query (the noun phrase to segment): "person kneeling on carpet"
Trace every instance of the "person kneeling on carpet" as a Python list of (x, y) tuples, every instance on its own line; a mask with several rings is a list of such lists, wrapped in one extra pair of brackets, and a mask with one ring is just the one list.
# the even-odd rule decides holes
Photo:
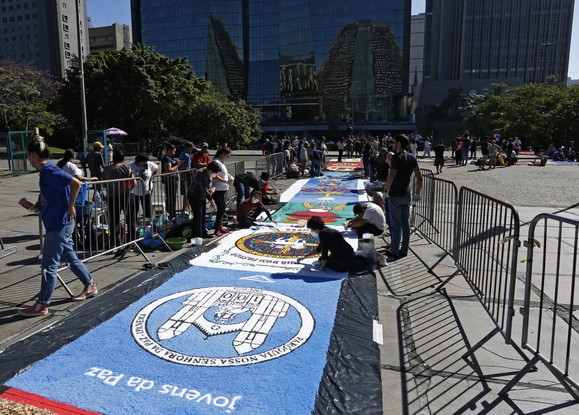
[(261, 213), (265, 212), (269, 220), (275, 223), (268, 209), (264, 205), (262, 201), (262, 195), (261, 191), (256, 190), (251, 193), (251, 197), (246, 199), (239, 207), (237, 213), (237, 219), (238, 223), (241, 228), (248, 228), (252, 226), (255, 222), (257, 218)]
[(375, 236), (381, 235), (384, 231), (386, 227), (386, 220), (384, 212), (380, 206), (372, 202), (367, 202), (366, 204), (358, 203), (353, 207), (353, 213), (357, 216), (348, 222), (344, 222), (345, 229), (352, 228), (357, 232), (358, 238), (362, 238), (363, 234), (369, 233)]
[(340, 272), (350, 272), (356, 263), (356, 255), (351, 245), (348, 244), (341, 233), (337, 230), (325, 226), (325, 223), (320, 216), (312, 216), (307, 223), (307, 227), (311, 232), (312, 236), (319, 238), (320, 242), (316, 249), (321, 255), (319, 261), (320, 269), (328, 268)]

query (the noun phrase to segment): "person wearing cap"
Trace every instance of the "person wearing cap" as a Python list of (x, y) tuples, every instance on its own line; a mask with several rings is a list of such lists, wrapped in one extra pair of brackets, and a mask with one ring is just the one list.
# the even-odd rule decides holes
[(208, 151), (209, 147), (207, 142), (203, 142), (201, 151), (196, 152), (192, 157), (193, 168), (198, 169), (204, 168), (204, 167), (208, 166), (211, 161)]
[(83, 160), (83, 168), (86, 169), (87, 165), (90, 172), (91, 177), (95, 177), (99, 180), (102, 176), (102, 173), (104, 169), (104, 159), (102, 154), (102, 150), (104, 147), (101, 142), (95, 141), (93, 144), (93, 150), (86, 155)]

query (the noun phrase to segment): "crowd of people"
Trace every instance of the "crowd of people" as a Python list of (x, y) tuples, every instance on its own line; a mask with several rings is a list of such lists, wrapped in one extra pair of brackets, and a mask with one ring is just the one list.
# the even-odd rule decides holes
[[(223, 226), (228, 188), (233, 185), (236, 191), (237, 221), (239, 227), (251, 227), (263, 212), (266, 219), (274, 220), (266, 206), (278, 192), (271, 186), (268, 173), (243, 172), (232, 176), (225, 167), (233, 152), (227, 147), (220, 147), (211, 159), (206, 142), (196, 153), (192, 143), (187, 143), (183, 152), (177, 158), (175, 146), (167, 142), (160, 166), (150, 160), (146, 153), (138, 153), (133, 162), (126, 164), (123, 153), (118, 149), (113, 150), (111, 162), (106, 166), (102, 153), (103, 145), (99, 142), (93, 143), (93, 150), (86, 155), (80, 169), (73, 150), (67, 150), (56, 166), (50, 162), (48, 146), (39, 135), (30, 141), (28, 155), (31, 164), (40, 170), (41, 210), (46, 233), (43, 256), (43, 276), (41, 292), (34, 305), (19, 310), (20, 315), (28, 317), (46, 315), (56, 281), (56, 270), (62, 260), (70, 264), (72, 270), (83, 283), (84, 289), (74, 300), (82, 300), (96, 295), (98, 290), (88, 271), (77, 258), (73, 244), (77, 198), (83, 181), (95, 181), (95, 195), (102, 194), (107, 200), (107, 216), (114, 240), (109, 241), (111, 246), (124, 245), (124, 236), (135, 226), (137, 213), (142, 217), (151, 217), (154, 213), (152, 209), (153, 177), (160, 174), (164, 189), (164, 199), (168, 219), (174, 218), (178, 215), (177, 189), (181, 189), (183, 200), (181, 211), (190, 214), (193, 237), (210, 238), (205, 222), (207, 204), (216, 210), (212, 236), (221, 236), (231, 230)], [(382, 235), (388, 228), (393, 241), (387, 254), (392, 259), (402, 258), (408, 253), (409, 233), (410, 179), (413, 173), (418, 177), (418, 188), (414, 191), (419, 193), (422, 182), (416, 158), (407, 151), (410, 141), (405, 135), (391, 139), (365, 139), (360, 154), (368, 159), (376, 151), (377, 156), (368, 161), (366, 175), (382, 183), (386, 199), (378, 189), (372, 193), (372, 202), (354, 205), (354, 218), (345, 223), (345, 228), (354, 229), (360, 239), (366, 234)], [(321, 266), (340, 271), (351, 269), (355, 252), (344, 240), (341, 233), (326, 227), (321, 217), (312, 217), (307, 225), (320, 239)], [(326, 161), (327, 147), (323, 138), (317, 143), (313, 143), (311, 155), (303, 164), (303, 170), (309, 164), (312, 177), (319, 175)], [(300, 155), (310, 147), (311, 141), (297, 140), (296, 153)], [(293, 143), (286, 139), (281, 146), (293, 152)], [(341, 150), (348, 152), (354, 143), (349, 140)], [(88, 168), (90, 175), (82, 174)]]
[[(389, 248), (385, 253), (386, 261), (395, 261), (408, 255), (410, 236), (410, 207), (412, 199), (416, 200), (421, 191), (422, 185), (422, 177), (416, 157), (409, 151), (410, 139), (404, 135), (399, 135), (395, 137), (392, 145), (380, 152), (385, 167), (381, 172), (379, 179), (372, 183), (373, 188), (368, 188), (367, 193), (373, 200), (365, 203), (357, 203), (353, 208), (354, 217), (344, 223), (344, 229), (353, 229), (360, 240), (367, 234), (377, 236), (389, 232), (391, 241)], [(317, 249), (321, 254), (319, 267), (332, 269), (339, 271), (351, 271), (356, 263), (355, 253), (345, 241), (343, 236), (340, 232), (326, 227), (324, 221), (318, 216), (312, 216), (308, 221), (307, 225), (313, 235), (319, 238), (320, 242)], [(416, 188), (411, 187), (411, 178), (416, 175)]]
[[(220, 147), (212, 158), (209, 154), (209, 145), (203, 142), (200, 150), (196, 151), (192, 142), (185, 142), (183, 151), (177, 156), (175, 145), (166, 142), (161, 157), (160, 166), (150, 160), (146, 153), (137, 154), (134, 161), (125, 165), (123, 153), (115, 148), (110, 165), (105, 165), (102, 151), (104, 147), (100, 142), (94, 142), (92, 151), (88, 153), (82, 163), (82, 168), (90, 170), (90, 178), (78, 167), (73, 150), (67, 150), (59, 165), (80, 181), (101, 180), (105, 183), (96, 182), (95, 194), (106, 199), (108, 224), (110, 229), (110, 247), (124, 244), (125, 224), (133, 231), (138, 227), (137, 217), (152, 219), (155, 213), (152, 207), (157, 200), (153, 200), (154, 185), (152, 178), (158, 174), (163, 187), (163, 198), (164, 214), (167, 220), (173, 220), (182, 214), (191, 217), (193, 225), (193, 236), (206, 238), (210, 235), (205, 227), (206, 207), (207, 202), (215, 210), (214, 231), (212, 236), (221, 236), (231, 230), (223, 225), (228, 202), (227, 197), (230, 186), (234, 186), (236, 193), (236, 206), (238, 213), (243, 219), (240, 223), (246, 226), (262, 212), (269, 214), (265, 206), (275, 201), (278, 191), (270, 184), (270, 174), (263, 171), (259, 177), (250, 171), (232, 176), (228, 171), (226, 165), (231, 156), (232, 150), (227, 147)], [(179, 195), (183, 199), (179, 205)], [(129, 180), (137, 177), (141, 180)], [(120, 217), (124, 214), (124, 222)]]

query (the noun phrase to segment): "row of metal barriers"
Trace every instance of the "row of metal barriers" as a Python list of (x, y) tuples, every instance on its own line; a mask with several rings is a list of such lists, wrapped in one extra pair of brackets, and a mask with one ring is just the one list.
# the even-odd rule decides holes
[[(191, 170), (184, 170), (171, 173), (157, 174), (149, 178), (143, 177), (134, 177), (111, 180), (90, 181), (83, 183), (80, 195), (76, 205), (76, 227), (73, 236), (73, 243), (79, 259), (84, 262), (112, 253), (121, 258), (130, 250), (136, 252), (149, 262), (146, 251), (162, 247), (170, 251), (172, 250), (165, 240), (167, 236), (179, 234), (190, 224), (188, 197)], [(253, 171), (259, 174), (264, 171), (269, 172), (272, 179), (281, 176), (285, 169), (283, 153), (276, 153), (256, 159), (254, 167), (250, 161), (227, 162), (226, 167), (231, 177), (247, 171)], [(232, 182), (225, 196), (227, 207), (235, 200), (235, 189)], [(44, 228), (39, 214), (40, 253), (42, 252), (44, 237)], [(205, 221), (207, 227), (212, 227), (212, 219), (209, 215)], [(63, 287), (68, 291), (68, 286), (61, 280)]]
[[(578, 322), (574, 314), (579, 293), (577, 281), (577, 268), (579, 233), (579, 222), (559, 214), (540, 214), (527, 223), (521, 223), (518, 212), (512, 205), (465, 187), (458, 189), (453, 182), (435, 177), (430, 170), (422, 170), (424, 180), (420, 198), (413, 210), (413, 230), (443, 250), (445, 254), (428, 270), (433, 271), (446, 257), (451, 257), (458, 270), (437, 286), (436, 291), (443, 292), (447, 284), (459, 273), (463, 276), (494, 323), (495, 328), (474, 346), (464, 357), (469, 357), (499, 332), (507, 344), (511, 344), (527, 363), (505, 386), (499, 394), (504, 397), (538, 362), (542, 362), (575, 399), (579, 401), (579, 366), (576, 354), (579, 349)], [(515, 311), (515, 304), (520, 305), (521, 319)], [(516, 331), (518, 340), (513, 339)]]

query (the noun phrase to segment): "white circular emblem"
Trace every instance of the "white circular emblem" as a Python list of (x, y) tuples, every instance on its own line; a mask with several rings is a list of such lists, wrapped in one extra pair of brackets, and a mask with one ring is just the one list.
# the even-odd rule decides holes
[[(138, 312), (131, 325), (132, 336), (143, 349), (157, 357), (177, 364), (197, 366), (239, 366), (259, 363), (278, 358), (291, 352), (306, 343), (313, 331), (315, 323), (310, 311), (296, 300), (280, 293), (253, 288), (241, 287), (208, 287), (179, 292), (159, 299), (146, 306)], [(197, 347), (202, 349), (198, 356), (188, 352)], [(185, 297), (180, 303), (180, 308), (175, 308), (175, 300)], [(281, 327), (280, 334), (276, 336), (276, 326)], [(213, 344), (214, 348), (204, 349), (206, 344)]]

